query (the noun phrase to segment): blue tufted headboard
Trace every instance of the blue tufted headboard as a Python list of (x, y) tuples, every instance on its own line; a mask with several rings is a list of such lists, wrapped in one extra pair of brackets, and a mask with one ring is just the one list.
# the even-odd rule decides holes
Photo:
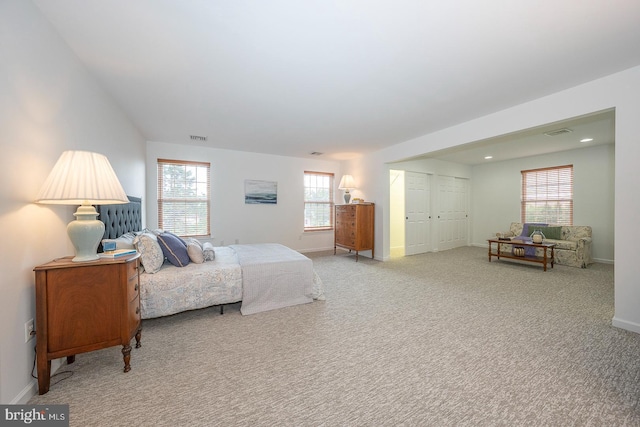
[[(128, 196), (130, 202), (122, 204), (100, 205), (96, 207), (99, 214), (98, 219), (102, 221), (105, 225), (105, 230), (103, 238), (114, 239), (128, 232), (139, 231), (142, 229), (142, 221), (141, 198)], [(102, 246), (100, 243), (98, 251), (102, 252)]]

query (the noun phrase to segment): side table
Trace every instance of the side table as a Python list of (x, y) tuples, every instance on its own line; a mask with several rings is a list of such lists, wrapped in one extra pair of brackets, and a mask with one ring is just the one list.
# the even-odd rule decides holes
[(131, 339), (135, 336), (137, 349), (140, 345), (142, 324), (140, 310), (139, 287), (139, 253), (119, 259), (104, 259), (88, 262), (73, 262), (71, 257), (60, 258), (34, 268), (36, 280), (36, 352), (39, 394), (48, 393), (50, 382), (51, 360), (62, 357), (67, 357), (67, 363), (73, 363), (76, 354), (92, 351), (122, 344), (122, 350), (125, 373), (130, 370)]

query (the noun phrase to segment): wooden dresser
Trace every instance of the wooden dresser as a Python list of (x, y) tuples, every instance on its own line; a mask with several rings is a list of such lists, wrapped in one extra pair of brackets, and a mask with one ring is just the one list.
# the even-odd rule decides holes
[(43, 265), (35, 267), (36, 287), (36, 334), (37, 364), (39, 395), (49, 391), (51, 360), (67, 356), (67, 363), (73, 363), (76, 354), (121, 345), (124, 363), (124, 373), (130, 370), (131, 338), (136, 337), (136, 348), (140, 347), (141, 331), (141, 322), (139, 288), (139, 254), (117, 259), (104, 259), (88, 262), (73, 262), (71, 257), (60, 258)]
[(371, 257), (374, 258), (374, 217), (375, 205), (372, 203), (363, 203), (359, 204), (335, 205), (335, 222), (334, 255), (336, 252), (336, 246), (356, 251), (356, 263), (358, 260), (359, 251), (371, 250)]

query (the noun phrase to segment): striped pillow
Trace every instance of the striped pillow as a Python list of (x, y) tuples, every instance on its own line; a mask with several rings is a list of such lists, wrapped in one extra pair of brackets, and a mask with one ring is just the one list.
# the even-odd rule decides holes
[(185, 245), (184, 241), (174, 234), (165, 232), (157, 236), (162, 251), (167, 260), (172, 264), (178, 267), (183, 267), (189, 264), (190, 260), (186, 245)]

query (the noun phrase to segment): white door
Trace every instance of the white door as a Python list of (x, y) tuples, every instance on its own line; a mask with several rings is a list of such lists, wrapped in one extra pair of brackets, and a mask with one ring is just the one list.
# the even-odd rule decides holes
[(467, 245), (468, 237), (468, 179), (443, 176), (438, 176), (438, 213), (437, 217), (438, 223), (438, 250), (444, 250)]
[(456, 247), (468, 245), (468, 196), (468, 189), (469, 187), (467, 179), (459, 178), (455, 178), (454, 182), (455, 194), (455, 205), (454, 214), (455, 218), (454, 223), (455, 228), (454, 232)]
[(430, 229), (431, 225), (430, 198), (430, 178), (428, 174), (407, 171), (405, 174), (405, 255), (414, 255), (420, 253), (426, 252), (430, 250)]

